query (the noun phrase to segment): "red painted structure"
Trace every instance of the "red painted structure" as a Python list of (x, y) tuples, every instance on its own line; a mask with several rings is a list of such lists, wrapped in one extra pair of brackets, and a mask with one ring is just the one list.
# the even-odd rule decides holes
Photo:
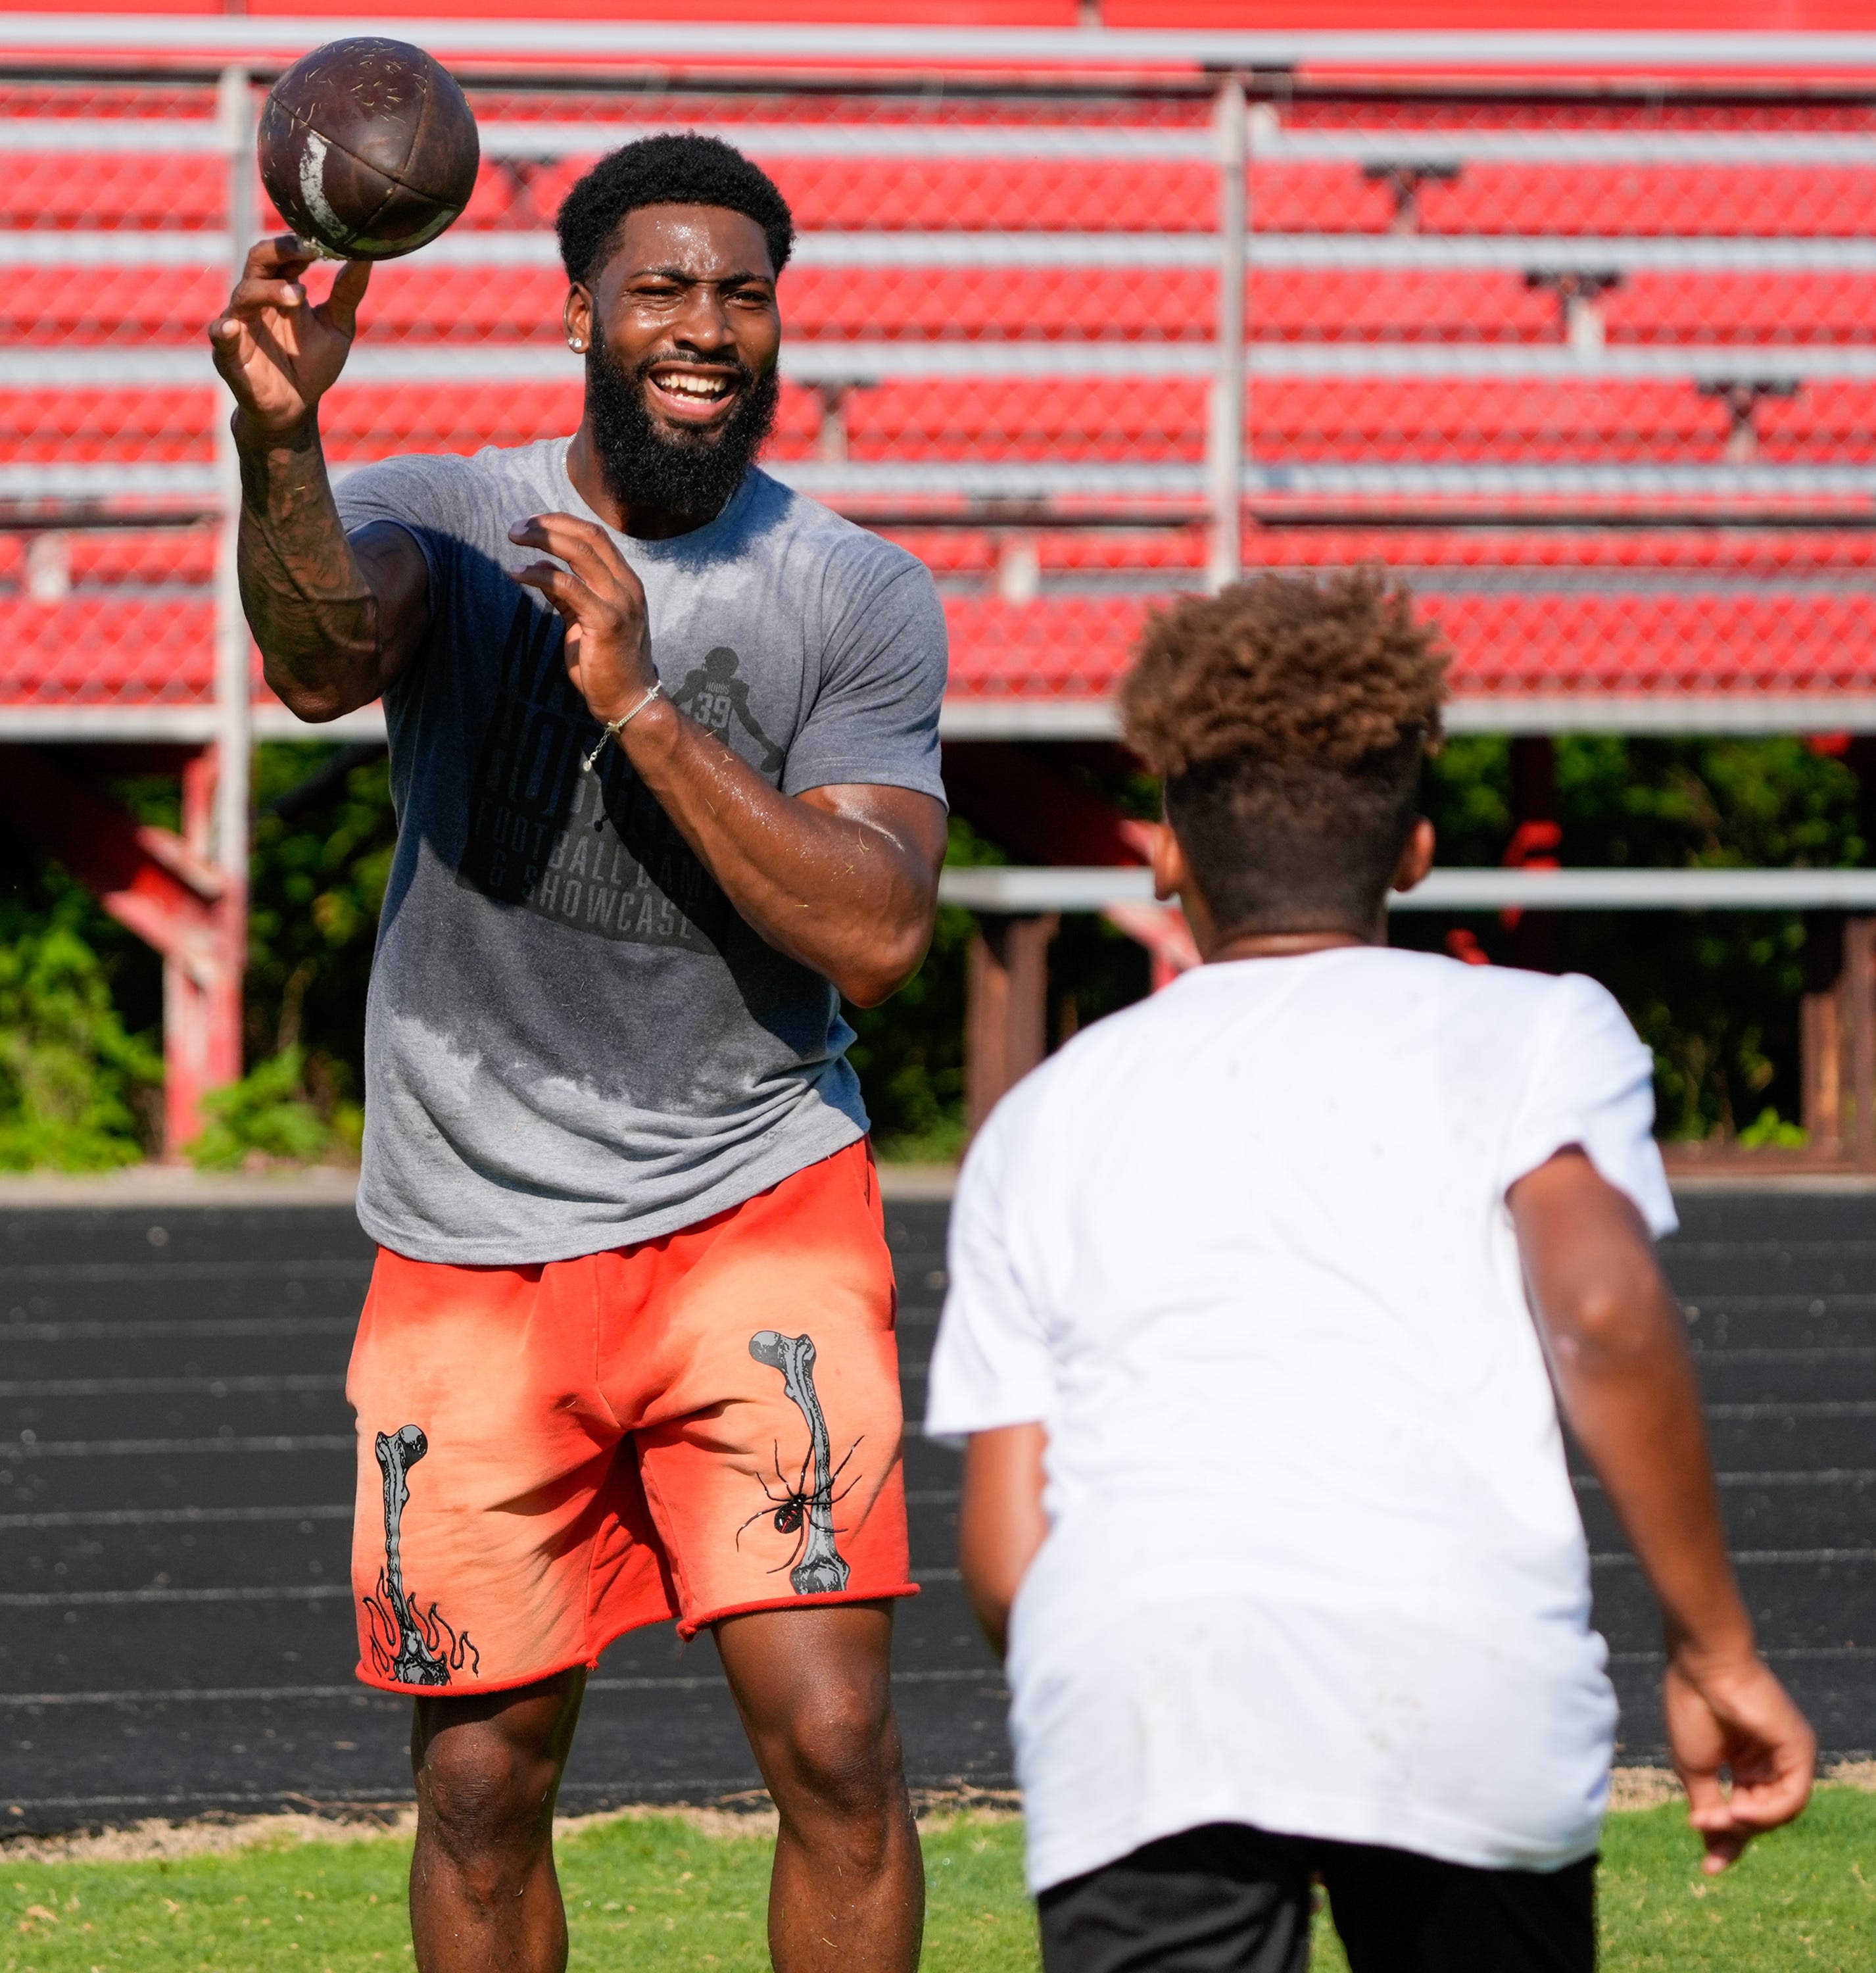
[[(960, 807), (1021, 856), (1063, 863), (1139, 857), (1117, 819), (1093, 813), (1049, 750), (1113, 742), (1108, 695), (1144, 613), (1168, 594), (1249, 570), (1381, 561), (1407, 574), (1456, 652), (1456, 724), (1539, 735), (1574, 728), (1876, 730), (1876, 38), (1848, 1), (1525, 8), (1515, 35), (1477, 0), (1394, 6), (1347, 0), (730, 0), (705, 28), (655, 8), (558, 0), (528, 11), (451, 2), (404, 9), (470, 87), (485, 138), (482, 181), (465, 221), (439, 245), (375, 278), (360, 348), (325, 420), (335, 462), (521, 440), (571, 425), (580, 382), (557, 330), (560, 285), (547, 228), (563, 190), (597, 152), (648, 127), (704, 126), (736, 137), (779, 178), (805, 231), (783, 293), (790, 332), (773, 470), (924, 555), (941, 582), (954, 643), (950, 774)], [(266, 223), (243, 146), (266, 78), (365, 10), (298, 18), (263, 4), (237, 17), (204, 5), (0, 15), (0, 811), (43, 838), (167, 957), (172, 1145), (191, 1134), (197, 1093), (237, 1070), (247, 738), (374, 735), (374, 711), (312, 735), (258, 686), (227, 568), (222, 406), (200, 341), (239, 240)], [(123, 744), (163, 748), (186, 778), (185, 838), (139, 835), (80, 785)], [(1164, 970), (1190, 958), (1182, 924), (1142, 905), (1127, 921)]]

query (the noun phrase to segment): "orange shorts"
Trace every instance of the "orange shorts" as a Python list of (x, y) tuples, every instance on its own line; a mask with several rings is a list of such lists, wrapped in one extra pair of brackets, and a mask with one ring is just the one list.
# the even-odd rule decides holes
[(630, 1628), (677, 1617), (681, 1635), (741, 1611), (910, 1595), (893, 1278), (869, 1147), (861, 1141), (698, 1225), (632, 1247), (558, 1262), (509, 1268), (423, 1263), (381, 1249), (351, 1359), (347, 1392), (358, 1419), (358, 1478), (352, 1568), (360, 1635), (359, 1678), (387, 1690), (436, 1685), (471, 1693), (509, 1688), (596, 1661), (607, 1643)]

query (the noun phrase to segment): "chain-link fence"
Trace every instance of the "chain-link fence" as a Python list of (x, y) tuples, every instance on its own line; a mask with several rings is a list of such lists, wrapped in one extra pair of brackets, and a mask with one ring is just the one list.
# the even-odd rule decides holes
[[(409, 450), (469, 450), (571, 429), (581, 380), (563, 341), (552, 216), (568, 185), (601, 152), (645, 131), (689, 126), (731, 137), (774, 174), (803, 231), (783, 284), (786, 388), (770, 470), (914, 548), (937, 573), (952, 619), (956, 731), (1092, 731), (1142, 612), (1169, 591), (1246, 569), (1381, 560), (1408, 574), (1455, 646), (1463, 718), (1518, 724), (1834, 723), (1833, 698), (1876, 692), (1869, 578), (1876, 407), (1876, 110), (1829, 91), (1634, 97), (1225, 83), (896, 90), (894, 87), (472, 89), (485, 159), (471, 210), (440, 242), (374, 276), (358, 348), (324, 419), (335, 466)], [(262, 85), (123, 80), (0, 80), (0, 713), (25, 734), (210, 731), (218, 637), (240, 634), (216, 574), (228, 473), (217, 447), (224, 409), (201, 332), (227, 286), (237, 231), (273, 220), (239, 156)], [(1244, 362), (1230, 298), (1242, 270)], [(1243, 239), (1229, 223), (1242, 156)]]

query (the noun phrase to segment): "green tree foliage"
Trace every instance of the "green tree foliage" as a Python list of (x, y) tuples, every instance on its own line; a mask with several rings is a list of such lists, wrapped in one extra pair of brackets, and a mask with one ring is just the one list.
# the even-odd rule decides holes
[(969, 912), (945, 907), (940, 912), (930, 951), (920, 973), (899, 995), (879, 1008), (845, 1009), (858, 1037), (848, 1055), (862, 1081), (881, 1153), (889, 1157), (942, 1163), (959, 1156), (963, 1144), (963, 1031), (966, 957), (973, 925)]
[[(966, 962), (974, 921), (965, 911), (946, 907), (940, 909), (931, 947), (917, 976), (894, 998), (878, 1008), (845, 1009), (858, 1037), (848, 1055), (861, 1079), (880, 1150), (888, 1157), (942, 1162), (956, 1157), (963, 1144), (964, 1029)], [(1008, 859), (956, 817), (951, 821), (946, 860), (958, 865), (996, 864)]]
[[(299, 1050), (306, 1095), (328, 1121), (361, 1100), (365, 987), (397, 836), (386, 761), (382, 754), (347, 768), (344, 748), (280, 744), (262, 747), (257, 759), (250, 905), (246, 1042), (250, 1062)], [(330, 776), (324, 797), (305, 814), (286, 820), (272, 806), (317, 776)]]
[[(384, 758), (349, 764), (338, 747), (263, 747), (257, 763), (245, 1085), (221, 1100), (197, 1155), (208, 1162), (342, 1155), (358, 1141), (366, 981), (396, 835)], [(51, 863), (15, 842), (0, 846), (0, 1164), (104, 1165), (137, 1156), (155, 1140), (159, 973), (154, 959)], [(1799, 915), (1564, 914), (1558, 926), (1560, 961), (1607, 983), (1655, 1052), (1662, 1129), (1671, 1136), (1786, 1143), (1796, 1109), (1796, 1006), (1804, 983), (1807, 927)], [(1845, 763), (1795, 738), (1676, 741), (1591, 736), (1561, 742), (1556, 768), (1564, 862), (1592, 866), (1855, 865), (1868, 862), (1870, 837), (1856, 778)], [(963, 1140), (963, 1014), (970, 918), (947, 909), (919, 977), (884, 1008), (849, 1011), (858, 1036), (854, 1052), (883, 1148), (895, 1157), (948, 1157)], [(1429, 771), (1426, 799), (1448, 863), (1495, 864), (1512, 831), (1510, 744), (1499, 736), (1456, 737)], [(1147, 969), (1139, 949), (1097, 918), (1067, 918), (1051, 954), (1051, 1038), (1144, 993)], [(1461, 924), (1501, 964), (1512, 957), (1513, 936), (1495, 915), (1441, 921), (1404, 913), (1394, 921), (1397, 942), (1436, 948)], [(1138, 776), (1083, 761), (1073, 771), (1136, 814), (1152, 811), (1152, 788)], [(175, 825), (174, 784), (138, 780), (113, 790), (143, 819)], [(953, 862), (1007, 861), (998, 847), (953, 821)], [(327, 774), (319, 800), (289, 820), (271, 805), (318, 773)]]
[(245, 1025), (249, 1072), (241, 1082), (204, 1101), (205, 1127), (187, 1153), (199, 1169), (221, 1170), (270, 1161), (309, 1162), (356, 1155), (362, 1132), (363, 1017), (371, 959), (396, 839), (386, 761), (382, 754), (359, 760), (342, 746), (271, 745), (260, 748), (257, 758)]
[(160, 970), (145, 948), (103, 914), (75, 882), (18, 836), (0, 832), (0, 1169), (100, 1170), (136, 1161), (154, 1144), (160, 1117)]
[[(925, 964), (908, 986), (881, 1008), (845, 1010), (858, 1036), (849, 1054), (861, 1080), (880, 1153), (890, 1159), (943, 1162), (959, 1155), (964, 1144), (964, 1031), (968, 956), (976, 927), (969, 911), (943, 906)], [(1064, 918), (1049, 956), (1051, 1041), (1142, 996), (1147, 987), (1147, 967), (1139, 947), (1099, 918), (1078, 915)], [(996, 865), (1011, 860), (1000, 849), (955, 816), (949, 824), (947, 861), (953, 865)]]
[(113, 1000), (106, 963), (72, 925), (59, 918), (28, 925), (9, 910), (6, 937), (0, 946), (0, 1169), (100, 1170), (137, 1161), (145, 1153), (147, 1113), (140, 1104), (161, 1081), (162, 1059), (147, 1038), (129, 1034)]
[(304, 1095), (305, 1051), (296, 1043), (266, 1058), (238, 1082), (207, 1094), (200, 1105), (207, 1121), (201, 1134), (187, 1149), (191, 1161), (202, 1170), (239, 1170), (253, 1158), (296, 1163), (315, 1162), (335, 1149), (339, 1134)]
[[(1807, 926), (1799, 914), (1562, 914), (1557, 931), (1560, 964), (1600, 980), (1618, 996), (1655, 1055), (1661, 1131), (1678, 1139), (1752, 1133), (1752, 1141), (1790, 1141), (1778, 1123), (1798, 1110), (1796, 1013), (1804, 983)], [(1661, 739), (1597, 735), (1565, 738), (1557, 745), (1557, 806), (1564, 865), (1619, 867), (1854, 867), (1868, 860), (1858, 780), (1844, 761), (1796, 738)], [(1442, 862), (1481, 865), (1499, 862), (1512, 831), (1510, 742), (1499, 736), (1455, 738), (1428, 773), (1426, 804), (1440, 833)], [(1397, 942), (1438, 947), (1450, 924), (1463, 923), (1495, 960), (1511, 957), (1511, 934), (1495, 917), (1439, 921), (1403, 913), (1394, 922)]]

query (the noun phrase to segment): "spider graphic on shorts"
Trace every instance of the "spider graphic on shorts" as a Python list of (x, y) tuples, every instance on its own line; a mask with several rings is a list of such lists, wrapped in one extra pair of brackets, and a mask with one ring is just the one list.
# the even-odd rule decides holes
[[(796, 1543), (789, 1556), (767, 1574), (779, 1573), (793, 1567), (802, 1554), (809, 1537), (808, 1517), (815, 1503), (816, 1490), (806, 1488), (806, 1483), (813, 1454), (812, 1444), (802, 1461), (796, 1481), (791, 1487), (779, 1465), (779, 1441), (771, 1441), (776, 1477), (783, 1491), (779, 1495), (770, 1492), (764, 1475), (754, 1474), (763, 1490), (766, 1504), (746, 1520), (736, 1532), (735, 1545), (740, 1550), (741, 1534), (756, 1523), (773, 1516), (773, 1526), (778, 1533), (796, 1535)], [(836, 1492), (835, 1485), (864, 1438), (860, 1436), (827, 1481), (826, 1505), (829, 1511), (857, 1484), (860, 1476)], [(847, 1530), (835, 1527), (829, 1531), (837, 1535)]]

